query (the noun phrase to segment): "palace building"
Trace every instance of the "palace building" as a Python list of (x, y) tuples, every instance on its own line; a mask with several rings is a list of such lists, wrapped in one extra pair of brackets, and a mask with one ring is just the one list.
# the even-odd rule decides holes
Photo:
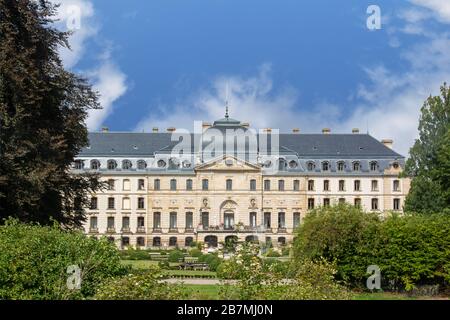
[(229, 118), (227, 112), (226, 117), (211, 124), (204, 123), (192, 134), (172, 127), (161, 133), (156, 127), (149, 133), (110, 132), (106, 129), (89, 134), (89, 146), (83, 149), (74, 163), (74, 172), (98, 172), (109, 187), (92, 196), (84, 231), (91, 236), (107, 236), (120, 247), (133, 246), (142, 248), (188, 246), (194, 241), (216, 247), (227, 240), (272, 242), (275, 247), (293, 241), (293, 232), (311, 208), (344, 202), (363, 207), (367, 211), (401, 211), (409, 188), (409, 179), (398, 177), (405, 163), (404, 157), (392, 150), (392, 140), (380, 141), (355, 129), (350, 134), (333, 134), (326, 128), (319, 134), (302, 134), (298, 128), (289, 133), (280, 133), (276, 130), (266, 129), (255, 132), (248, 124)]

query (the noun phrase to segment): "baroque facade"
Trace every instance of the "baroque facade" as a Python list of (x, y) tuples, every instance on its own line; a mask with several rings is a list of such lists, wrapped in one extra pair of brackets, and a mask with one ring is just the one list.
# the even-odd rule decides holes
[(405, 162), (404, 157), (393, 151), (391, 140), (378, 141), (368, 134), (360, 134), (356, 128), (351, 134), (332, 134), (327, 128), (320, 134), (301, 134), (297, 128), (287, 134), (266, 128), (257, 133), (247, 125), (227, 116), (211, 125), (204, 122), (197, 134), (185, 133), (173, 128), (161, 133), (156, 128), (150, 133), (126, 133), (110, 132), (106, 129), (89, 134), (90, 145), (81, 151), (74, 164), (74, 172), (99, 172), (108, 185), (107, 189), (92, 196), (85, 227), (85, 233), (95, 236), (106, 236), (120, 247), (133, 246), (145, 248), (160, 247), (189, 246), (194, 240), (215, 247), (232, 238), (242, 241), (270, 241), (275, 246), (292, 242), (294, 231), (311, 208), (345, 202), (360, 206), (369, 211), (402, 211), (403, 203), (409, 189), (409, 180), (399, 177)]

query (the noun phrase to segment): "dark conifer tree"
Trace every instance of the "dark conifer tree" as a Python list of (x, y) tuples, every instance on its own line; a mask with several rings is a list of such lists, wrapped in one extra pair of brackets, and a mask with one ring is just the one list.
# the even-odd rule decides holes
[(66, 226), (79, 227), (86, 217), (83, 208), (87, 206), (89, 193), (99, 189), (101, 185), (96, 175), (73, 175), (70, 169), (75, 156), (88, 142), (87, 129), (85, 123), (88, 110), (99, 108), (98, 96), (85, 79), (65, 70), (58, 53), (59, 47), (69, 47), (68, 40), (69, 33), (57, 30), (54, 26), (54, 18), (57, 7), (46, 0), (0, 0), (0, 219), (12, 216), (26, 222), (30, 221), (48, 224), (55, 220)]

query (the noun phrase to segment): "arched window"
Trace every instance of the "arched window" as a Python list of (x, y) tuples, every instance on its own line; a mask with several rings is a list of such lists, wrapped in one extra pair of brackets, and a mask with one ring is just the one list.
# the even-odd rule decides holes
[(361, 167), (360, 163), (357, 161), (353, 163), (353, 171), (360, 171)]
[(329, 171), (329, 162), (325, 161), (323, 162), (322, 163), (322, 171)]
[(289, 163), (289, 167), (292, 169), (297, 168), (298, 164), (297, 161), (293, 160), (292, 159)]
[(342, 161), (341, 161), (337, 163), (337, 171), (341, 172), (344, 171), (345, 167), (345, 163)]
[(161, 238), (159, 237), (154, 237), (152, 243), (153, 247), (160, 247), (161, 245)]
[(377, 171), (378, 169), (378, 163), (376, 161), (372, 161), (370, 164), (370, 170), (373, 171)]
[(177, 244), (177, 237), (170, 237), (169, 240), (169, 246), (176, 246)]
[(130, 160), (123, 160), (122, 165), (122, 169), (127, 170), (131, 169), (132, 168), (132, 164)]
[(185, 240), (185, 247), (187, 247), (191, 246), (191, 245), (193, 242), (193, 237), (186, 237)]
[(281, 158), (278, 161), (279, 166), (279, 170), (284, 170), (286, 168), (287, 164), (285, 159)]
[(309, 171), (313, 171), (315, 168), (315, 166), (314, 162), (308, 162), (307, 166), (307, 170)]
[(117, 167), (117, 162), (114, 160), (108, 160), (107, 162), (107, 166), (108, 170), (115, 170)]
[(100, 162), (97, 160), (91, 160), (90, 165), (91, 170), (96, 170), (100, 169)]
[(146, 161), (142, 160), (140, 160), (137, 162), (137, 166), (138, 170), (145, 170), (147, 168), (147, 164)]

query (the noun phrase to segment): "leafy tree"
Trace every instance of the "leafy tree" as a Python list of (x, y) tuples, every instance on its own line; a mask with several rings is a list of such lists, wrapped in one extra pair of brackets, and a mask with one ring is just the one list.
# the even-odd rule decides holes
[(79, 226), (85, 218), (83, 209), (88, 203), (88, 193), (96, 190), (101, 187), (96, 175), (72, 175), (69, 170), (74, 158), (88, 142), (85, 122), (88, 110), (99, 108), (98, 97), (86, 80), (64, 69), (57, 51), (62, 47), (69, 47), (68, 40), (69, 33), (56, 30), (53, 26), (53, 18), (57, 7), (46, 0), (0, 0), (0, 219), (10, 216), (16, 217), (22, 221), (33, 221), (49, 225), (53, 219), (68, 226)]
[(448, 138), (450, 129), (450, 88), (445, 84), (441, 88), (441, 96), (430, 96), (425, 102), (421, 109), (421, 115), (419, 123), (419, 136), (414, 145), (410, 150), (410, 157), (407, 161), (405, 170), (405, 174), (412, 178), (411, 188), (410, 193), (405, 202), (405, 211), (428, 213), (432, 212), (436, 213), (442, 211), (446, 208), (450, 210), (449, 179), (448, 181), (450, 161), (450, 143)]
[[(117, 248), (105, 238), (99, 240), (88, 237), (80, 232), (71, 232), (62, 230), (57, 225), (44, 227), (37, 225), (25, 224), (9, 219), (5, 225), (0, 226), (0, 299), (35, 299), (42, 300), (79, 299), (92, 297), (95, 293), (97, 286), (110, 277), (125, 275), (128, 271), (127, 268), (121, 265)], [(66, 285), (70, 276), (67, 272), (68, 266), (78, 266), (80, 271), (81, 290), (72, 290)]]

